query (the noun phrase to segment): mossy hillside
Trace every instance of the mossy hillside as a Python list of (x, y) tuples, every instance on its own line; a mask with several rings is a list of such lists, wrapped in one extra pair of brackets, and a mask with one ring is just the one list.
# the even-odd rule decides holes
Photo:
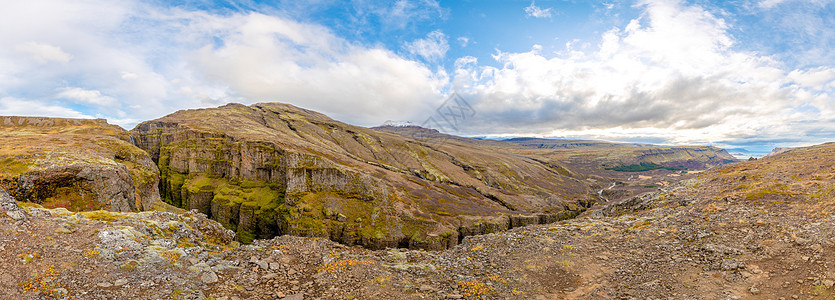
[(624, 165), (613, 167), (606, 167), (605, 170), (612, 170), (620, 172), (640, 172), (653, 170), (660, 169), (664, 169), (674, 171), (681, 170), (677, 168), (666, 167), (653, 163), (641, 163), (634, 165)]
[[(506, 168), (511, 170), (523, 165), (524, 173), (507, 172), (507, 176), (498, 172), (492, 177), (513, 177), (500, 179), (501, 184), (493, 187), (497, 189), (512, 188), (512, 193), (528, 193), (532, 191), (539, 193), (566, 193), (565, 199), (574, 198), (575, 194), (592, 192), (577, 182), (568, 182), (564, 184), (548, 185), (549, 180), (543, 180), (530, 187), (521, 188), (517, 185), (528, 185), (525, 176), (559, 177), (563, 174), (546, 170), (542, 165), (515, 155), (509, 155), (486, 149), (473, 149), (472, 145), (455, 145), (455, 152), (445, 145), (438, 148), (408, 139), (398, 135), (342, 124), (318, 113), (279, 103), (264, 103), (251, 106), (228, 105), (214, 109), (191, 110), (178, 112), (160, 119), (143, 123), (134, 130), (148, 132), (166, 125), (165, 130), (177, 136), (172, 143), (183, 137), (199, 138), (199, 134), (192, 135), (185, 132), (193, 131), (222, 133), (234, 141), (265, 141), (288, 152), (296, 152), (329, 159), (341, 167), (353, 168), (358, 167), (366, 171), (370, 170), (365, 164), (377, 166), (397, 173), (420, 174), (432, 181), (475, 187), (484, 186), (479, 174), (472, 175), (465, 172), (475, 166), (505, 162)], [(514, 203), (514, 207), (524, 208), (542, 206), (538, 204)]]
[(674, 147), (645, 145), (641, 146), (629, 146), (630, 144), (614, 147), (602, 146), (592, 145), (571, 149), (563, 149), (549, 150), (537, 149), (515, 150), (519, 153), (544, 157), (549, 161), (558, 161), (564, 163), (573, 169), (582, 173), (609, 176), (614, 172), (648, 171), (654, 169), (670, 168), (677, 169), (704, 169), (737, 161), (730, 154), (719, 148), (708, 146), (678, 146)]
[[(158, 162), (161, 175), (160, 190), (164, 201), (177, 207), (190, 208), (195, 205), (193, 196), (202, 195), (211, 199), (210, 203), (199, 210), (238, 234), (238, 239), (244, 242), (249, 242), (255, 238), (267, 238), (280, 234), (280, 221), (286, 213), (284, 206), (284, 187), (279, 184), (256, 180), (248, 180), (240, 178), (229, 178), (226, 171), (233, 162), (227, 157), (233, 152), (240, 151), (241, 143), (233, 143), (221, 138), (210, 137), (180, 141), (164, 145), (160, 148)], [(209, 165), (204, 171), (188, 175), (179, 172), (188, 170), (182, 164), (176, 168), (172, 165), (172, 152), (187, 153), (186, 155), (199, 155), (194, 160), (199, 164)], [(263, 151), (276, 152), (272, 147), (258, 143), (247, 143), (246, 147), (259, 147)], [(271, 160), (277, 165), (280, 158)]]
[(439, 230), (439, 221), (430, 218), (423, 219), (395, 213), (383, 203), (376, 201), (364, 201), (344, 197), (338, 193), (332, 192), (307, 193), (296, 201), (296, 206), (288, 210), (287, 228), (289, 233), (296, 235), (326, 237), (350, 245), (363, 245), (370, 248), (401, 247), (418, 248), (445, 248), (450, 244), (449, 240), (454, 237), (457, 244), (458, 232), (452, 228), (443, 229), (437, 234), (432, 233)]
[(741, 200), (756, 205), (784, 207), (788, 206), (807, 212), (811, 215), (827, 215), (835, 211), (835, 203), (832, 191), (835, 191), (835, 143), (827, 143), (821, 145), (799, 148), (787, 153), (767, 157), (759, 160), (742, 162), (711, 170), (700, 175), (698, 189), (712, 192), (707, 196), (716, 202), (726, 199)]
[[(0, 117), (0, 181), (5, 189), (13, 193), (15, 197), (40, 203), (47, 207), (63, 207), (76, 211), (93, 210), (105, 208), (110, 200), (103, 196), (102, 191), (108, 187), (97, 186), (97, 182), (89, 182), (85, 179), (73, 178), (72, 174), (60, 174), (80, 170), (87, 166), (98, 169), (109, 170), (119, 169), (123, 165), (130, 173), (133, 189), (131, 193), (135, 202), (130, 206), (145, 209), (140, 201), (144, 198), (149, 205), (155, 198), (158, 175), (156, 167), (144, 151), (132, 145), (127, 132), (117, 126), (108, 124), (103, 120), (85, 120), (52, 118)], [(34, 178), (34, 185), (19, 194), (18, 182), (23, 175)]]
[(7, 157), (3, 158), (0, 158), (0, 178), (12, 178), (30, 171), (34, 165), (34, 164), (24, 157), (15, 158), (13, 157)]
[(202, 207), (198, 209), (227, 228), (236, 232), (238, 241), (249, 243), (255, 238), (268, 238), (280, 234), (280, 227), (287, 213), (284, 202), (284, 190), (282, 186), (274, 183), (260, 181), (213, 178), (202, 174), (188, 176), (177, 174), (177, 180), (183, 180), (179, 188), (187, 197), (180, 198), (182, 207), (189, 208), (192, 203), (191, 195), (204, 194), (209, 194), (211, 201), (208, 207)]

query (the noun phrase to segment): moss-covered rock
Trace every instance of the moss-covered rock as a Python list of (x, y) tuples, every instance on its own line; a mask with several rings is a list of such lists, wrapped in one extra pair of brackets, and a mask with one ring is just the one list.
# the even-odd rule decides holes
[(116, 211), (152, 210), (159, 201), (158, 184), (159, 177), (157, 167), (146, 152), (133, 145), (127, 131), (100, 119), (94, 120), (24, 117), (0, 117), (0, 187), (9, 191), (19, 200), (35, 202), (47, 207), (62, 207), (75, 211), (106, 209)]

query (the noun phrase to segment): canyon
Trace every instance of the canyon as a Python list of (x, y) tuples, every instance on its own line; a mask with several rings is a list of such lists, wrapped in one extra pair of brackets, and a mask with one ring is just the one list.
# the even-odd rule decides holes
[[(19, 201), (31, 202), (46, 208), (64, 207), (73, 211), (160, 211), (179, 212), (194, 210), (235, 232), (235, 239), (244, 243), (285, 235), (326, 238), (347, 245), (359, 245), (368, 248), (450, 249), (469, 236), (498, 232), (529, 225), (550, 223), (575, 217), (599, 202), (617, 201), (695, 176), (683, 170), (702, 170), (734, 161), (723, 149), (701, 146), (670, 147), (610, 142), (536, 139), (484, 140), (447, 135), (432, 129), (408, 126), (359, 127), (339, 122), (319, 113), (281, 103), (263, 103), (251, 105), (230, 104), (216, 108), (179, 111), (159, 119), (143, 122), (128, 132), (103, 120), (84, 120), (25, 117), (2, 117), (1, 186)], [(626, 172), (613, 171), (612, 166), (658, 165), (632, 181), (624, 180)]]

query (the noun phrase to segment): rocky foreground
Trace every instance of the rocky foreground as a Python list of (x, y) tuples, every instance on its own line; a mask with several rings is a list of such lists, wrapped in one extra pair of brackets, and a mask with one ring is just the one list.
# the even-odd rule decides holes
[(84, 212), (74, 213), (61, 209), (41, 209), (28, 204), (22, 208), (6, 194), (0, 192), (0, 294), (7, 298), (144, 299), (567, 299), (835, 299), (835, 143), (789, 151), (766, 159), (725, 166), (661, 191), (590, 211), (578, 218), (549, 225), (535, 225), (492, 234), (466, 237), (458, 246), (442, 251), (394, 249), (378, 250), (344, 246), (325, 239), (282, 236), (242, 246), (232, 241), (232, 233), (201, 214)]

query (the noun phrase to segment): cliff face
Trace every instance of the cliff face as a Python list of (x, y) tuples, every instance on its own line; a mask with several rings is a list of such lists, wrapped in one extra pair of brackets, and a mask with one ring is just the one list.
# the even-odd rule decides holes
[(159, 201), (157, 168), (148, 154), (131, 144), (128, 132), (115, 125), (110, 125), (104, 120), (94, 120), (24, 117), (0, 117), (0, 188), (8, 191), (18, 200), (38, 203), (46, 207), (62, 207), (77, 211), (103, 209), (114, 211), (126, 211), (149, 210)]
[(359, 244), (373, 248), (400, 246), (418, 248), (444, 248), (457, 244), (462, 237), (532, 223), (548, 222), (575, 215), (591, 204), (592, 191), (571, 172), (559, 165), (543, 163), (530, 158), (463, 143), (430, 144), (395, 134), (343, 124), (318, 113), (283, 104), (269, 103), (250, 106), (232, 104), (214, 109), (181, 111), (157, 120), (142, 123), (132, 130), (139, 147), (148, 151), (158, 164), (161, 174), (160, 191), (164, 200), (179, 207), (198, 210), (237, 232), (239, 239), (266, 238), (281, 234), (327, 237), (346, 244)]

